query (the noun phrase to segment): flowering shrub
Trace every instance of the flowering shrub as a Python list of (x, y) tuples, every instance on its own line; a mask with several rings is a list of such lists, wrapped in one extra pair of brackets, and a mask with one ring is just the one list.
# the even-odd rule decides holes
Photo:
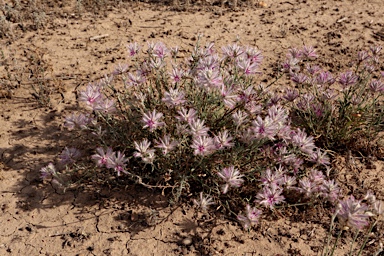
[[(287, 89), (282, 97), (272, 90), (272, 86), (257, 83), (257, 77), (263, 56), (258, 49), (232, 44), (217, 51), (212, 43), (203, 47), (198, 43), (189, 57), (183, 58), (177, 47), (168, 49), (163, 43), (149, 43), (143, 51), (136, 42), (127, 46), (130, 63), (119, 65), (111, 75), (96, 83), (90, 84), (79, 94), (79, 101), (84, 105), (84, 111), (66, 116), (65, 125), (69, 130), (74, 130), (93, 146), (93, 153), (89, 156), (88, 169), (93, 166), (93, 173), (112, 173), (120, 179), (132, 180), (144, 186), (171, 192), (175, 201), (190, 193), (195, 194), (194, 204), (206, 213), (212, 204), (217, 204), (226, 214), (235, 214), (246, 230), (257, 223), (264, 212), (276, 211), (279, 206), (286, 203), (327, 202), (333, 206), (340, 205), (337, 216), (346, 223), (355, 223), (346, 219), (350, 210), (348, 201), (341, 201), (341, 189), (330, 176), (330, 159), (323, 147), (331, 149), (338, 143), (349, 145), (353, 137), (369, 126), (368, 132), (371, 137), (383, 124), (378, 118), (383, 86), (379, 78), (368, 82), (375, 67), (368, 68), (368, 63), (377, 64), (378, 47), (372, 50), (372, 55), (361, 60), (365, 67), (359, 76), (352, 72), (343, 73), (337, 81), (344, 86), (339, 97), (331, 86), (336, 81), (330, 73), (308, 64), (317, 55), (310, 46), (300, 50), (292, 49), (282, 69), (299, 89)], [(71, 165), (81, 155), (76, 149), (65, 149), (60, 158), (64, 164)], [(370, 85), (364, 89), (354, 88), (357, 84)], [(362, 218), (359, 225), (365, 225), (366, 218)], [(359, 113), (360, 117), (350, 118)], [(321, 147), (315, 145), (319, 140)]]

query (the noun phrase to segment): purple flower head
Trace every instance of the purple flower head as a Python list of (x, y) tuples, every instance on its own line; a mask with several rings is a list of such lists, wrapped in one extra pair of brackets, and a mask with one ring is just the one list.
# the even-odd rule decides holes
[(122, 172), (127, 174), (128, 173), (125, 169), (126, 164), (124, 163), (128, 162), (128, 158), (124, 157), (126, 156), (119, 151), (111, 155), (111, 157), (107, 160), (109, 160), (107, 163), (107, 168), (111, 168), (115, 170), (116, 171), (118, 176), (120, 176)]
[(299, 68), (298, 64), (300, 61), (299, 59), (293, 58), (288, 58), (282, 65), (282, 71), (285, 73), (292, 74), (297, 72), (300, 70), (300, 66)]
[(319, 66), (315, 65), (312, 66), (312, 65), (307, 64), (306, 67), (306, 69), (309, 74), (313, 75), (321, 70), (321, 68)]
[(384, 93), (384, 83), (382, 81), (378, 80), (374, 79), (376, 80), (372, 80), (369, 85), (369, 89), (374, 93), (378, 92), (383, 93)]
[(292, 144), (297, 147), (304, 153), (309, 154), (307, 155), (312, 155), (313, 152), (316, 147), (315, 146), (312, 136), (308, 136), (305, 132), (299, 129), (293, 134), (293, 135), (291, 139)]
[(183, 107), (178, 112), (179, 116), (176, 116), (176, 119), (182, 122), (188, 122), (186, 123), (191, 124), (196, 117), (196, 110), (192, 109), (193, 108), (187, 109)]
[(229, 131), (225, 130), (221, 132), (220, 132), (214, 137), (214, 141), (215, 145), (218, 150), (226, 148), (230, 148), (234, 146), (234, 143), (232, 142), (233, 138), (228, 132)]
[(290, 59), (299, 59), (297, 60), (301, 59), (303, 54), (302, 55), (302, 51), (296, 48), (290, 48), (288, 51), (287, 57)]
[(240, 139), (243, 143), (248, 144), (250, 144), (253, 140), (254, 142), (255, 138), (253, 128), (249, 128), (247, 129), (242, 131), (240, 135)]
[(49, 163), (46, 167), (41, 168), (40, 172), (41, 174), (40, 178), (43, 180), (49, 179), (58, 174), (57, 173), (55, 166), (54, 167), (53, 163)]
[(212, 70), (218, 70), (220, 66), (220, 59), (218, 55), (209, 55), (201, 59), (200, 60), (198, 64), (198, 70), (205, 70), (203, 69)]
[(315, 96), (311, 93), (306, 93), (302, 95), (301, 96), (297, 103), (297, 107), (301, 110), (305, 111), (309, 111), (313, 102), (314, 102), (315, 98)]
[(213, 197), (207, 196), (203, 196), (203, 192), (202, 191), (199, 195), (199, 199), (198, 200), (194, 199), (193, 202), (196, 207), (201, 209), (204, 212), (206, 212), (209, 206), (215, 204), (212, 198)]
[(358, 61), (361, 62), (362, 62), (370, 58), (369, 53), (366, 51), (360, 51), (359, 53), (358, 51), (358, 55), (357, 58), (358, 56)]
[(252, 115), (254, 115), (261, 114), (263, 109), (263, 106), (259, 104), (255, 101), (249, 101), (244, 105), (244, 109)]
[(317, 150), (313, 152), (310, 156), (310, 161), (319, 165), (329, 165), (330, 163), (330, 159), (325, 151), (320, 151), (322, 150), (318, 148)]
[(106, 166), (111, 162), (111, 159), (114, 153), (112, 149), (113, 148), (107, 148), (106, 152), (103, 148), (99, 147), (96, 150), (97, 153), (91, 156), (92, 159), (96, 162), (97, 166), (101, 167)]
[(164, 137), (159, 139), (159, 141), (156, 141), (156, 143), (155, 147), (158, 148), (162, 149), (164, 155), (166, 155), (174, 149), (178, 144), (178, 142), (174, 140), (171, 141), (170, 135), (165, 135)]
[(105, 114), (109, 114), (115, 112), (116, 110), (115, 103), (114, 99), (101, 99), (93, 106), (93, 110), (99, 112), (101, 112)]
[(250, 59), (252, 63), (256, 63), (260, 65), (263, 59), (263, 56), (260, 50), (257, 49), (252, 47), (246, 47), (245, 52), (246, 55), (248, 59)]
[(231, 44), (233, 45), (229, 45), (222, 47), (222, 52), (223, 50), (224, 55), (230, 58), (236, 58), (244, 53), (244, 51), (241, 46), (240, 46), (236, 44)]
[(126, 85), (129, 86), (136, 86), (141, 84), (145, 82), (146, 80), (144, 75), (143, 72), (139, 71), (136, 71), (136, 74), (130, 73), (128, 73), (128, 80), (126, 81)]
[(149, 128), (150, 132), (152, 132), (158, 128), (165, 125), (165, 123), (161, 121), (163, 114), (160, 112), (156, 112), (155, 108), (151, 113), (150, 111), (148, 112), (143, 114), (142, 122), (146, 125), (143, 126), (143, 128)]
[(198, 155), (205, 156), (210, 154), (214, 152), (215, 150), (215, 146), (212, 138), (211, 138), (207, 136), (197, 136), (193, 138), (193, 142), (191, 146), (194, 150), (194, 155)]
[(296, 174), (298, 173), (299, 169), (303, 166), (304, 160), (296, 155), (294, 154), (287, 154), (289, 155), (285, 155), (283, 159), (283, 163), (288, 166), (289, 166), (293, 169), (293, 173)]
[(260, 192), (256, 195), (256, 199), (255, 202), (260, 204), (267, 208), (269, 208), (272, 210), (275, 206), (275, 205), (279, 204), (283, 202), (285, 198), (282, 194), (283, 190), (283, 189), (273, 183), (269, 186), (264, 186)]
[(87, 125), (93, 121), (93, 119), (88, 116), (90, 115), (86, 115), (81, 113), (79, 114), (71, 114), (71, 115), (66, 117), (65, 120), (65, 126), (69, 128), (69, 129), (73, 129), (77, 126), (82, 129), (85, 129)]
[(318, 102), (311, 104), (310, 103), (310, 108), (312, 113), (318, 118), (324, 117), (323, 116), (325, 111), (323, 105), (320, 103), (316, 103)]
[(270, 118), (271, 122), (278, 126), (278, 128), (280, 128), (287, 124), (288, 116), (288, 110), (278, 105), (272, 105), (268, 110), (268, 117)]
[(140, 46), (136, 43), (138, 42), (133, 42), (135, 43), (131, 43), (128, 45), (127, 46), (128, 55), (131, 57), (132, 57), (138, 54), (139, 50), (140, 50)]
[(339, 83), (345, 88), (356, 84), (359, 78), (354, 72), (350, 71), (348, 71), (340, 75), (339, 79)]
[(306, 81), (307, 83), (308, 78), (305, 74), (301, 73), (292, 73), (291, 76), (291, 80), (295, 83), (301, 85), (305, 83)]
[(193, 118), (189, 124), (190, 132), (190, 134), (194, 137), (204, 136), (208, 134), (209, 128), (204, 125), (204, 121), (196, 118)]
[(174, 84), (176, 84), (180, 82), (185, 74), (184, 70), (180, 68), (174, 67), (173, 66), (172, 72), (170, 74), (171, 82)]
[(281, 167), (277, 168), (275, 166), (275, 170), (272, 172), (273, 171), (269, 168), (267, 168), (265, 172), (261, 174), (261, 183), (262, 181), (263, 185), (270, 186), (273, 184), (279, 186), (283, 183), (283, 176), (285, 172), (284, 168), (280, 166)]
[(316, 83), (320, 86), (325, 85), (331, 85), (336, 81), (331, 72), (325, 71), (326, 72), (321, 72), (317, 75), (315, 79)]
[(369, 218), (372, 214), (368, 212), (368, 206), (359, 200), (356, 200), (352, 195), (344, 200), (340, 200), (336, 210), (336, 214), (341, 224), (347, 227), (359, 230), (363, 230), (369, 223)]
[(255, 94), (255, 91), (253, 87), (252, 86), (248, 86), (248, 87), (244, 89), (240, 89), (238, 93), (238, 100), (246, 103), (252, 100)]
[(115, 68), (115, 70), (111, 73), (114, 75), (119, 75), (124, 73), (127, 72), (127, 71), (129, 67), (127, 64), (125, 64), (119, 63)]
[(168, 106), (175, 106), (184, 104), (186, 102), (184, 98), (185, 95), (184, 92), (178, 90), (177, 88), (175, 89), (170, 88), (169, 91), (164, 93), (164, 98), (163, 96), (162, 101)]
[(65, 164), (70, 164), (75, 162), (79, 157), (80, 159), (81, 154), (79, 150), (75, 148), (71, 148), (65, 147), (65, 148), (59, 156), (60, 162), (61, 163), (67, 165)]
[(240, 187), (244, 181), (242, 178), (243, 176), (238, 170), (233, 167), (235, 166), (231, 166), (229, 167), (223, 168), (219, 173), (218, 171), (218, 176), (223, 179), (226, 184), (225, 183), (222, 187), (222, 193), (225, 194), (227, 193), (229, 188), (232, 187)]
[(330, 202), (334, 204), (337, 203), (340, 197), (341, 193), (341, 189), (335, 181), (336, 180), (324, 180), (322, 185), (323, 189), (322, 188), (321, 196)]
[(319, 184), (318, 184), (307, 177), (305, 177), (300, 180), (299, 181), (299, 187), (296, 188), (296, 190), (305, 195), (306, 198), (310, 198), (315, 197), (319, 194), (320, 187), (321, 188)]
[(155, 150), (149, 148), (151, 144), (147, 139), (142, 140), (144, 141), (139, 142), (139, 143), (135, 141), (134, 143), (136, 151), (137, 152), (134, 152), (133, 156), (137, 158), (141, 158), (144, 163), (147, 163), (152, 164), (155, 157)]
[(320, 185), (324, 182), (325, 178), (323, 173), (322, 172), (315, 169), (312, 169), (308, 176), (311, 181), (319, 185)]
[(222, 98), (223, 96), (223, 101), (226, 107), (230, 109), (233, 109), (236, 105), (238, 100), (238, 96), (236, 92), (235, 91), (234, 86), (227, 86), (224, 84), (222, 84), (221, 87), (220, 91)]
[(223, 80), (219, 70), (217, 69), (204, 68), (204, 69), (199, 71), (197, 77), (197, 84), (203, 87), (218, 88), (220, 88), (223, 83)]
[(292, 189), (294, 185), (296, 185), (297, 182), (295, 177), (286, 175), (283, 175), (282, 184), (283, 185), (288, 189)]
[(288, 89), (285, 91), (285, 95), (282, 97), (288, 101), (294, 101), (299, 95), (299, 94), (298, 90), (294, 89)]
[(149, 63), (149, 67), (153, 69), (151, 70), (159, 70), (165, 66), (165, 61), (162, 59), (158, 57), (154, 56), (154, 57), (150, 59)]
[(239, 110), (236, 111), (236, 112), (232, 114), (232, 118), (236, 126), (238, 127), (247, 122), (248, 122), (248, 115), (245, 111)]
[(156, 42), (154, 45), (151, 41), (149, 44), (148, 42), (148, 52), (149, 54), (154, 56), (160, 60), (162, 60), (167, 56), (168, 52), (168, 50), (164, 43), (160, 42)]
[(91, 108), (93, 108), (93, 104), (94, 106), (97, 102), (99, 100), (103, 97), (101, 93), (101, 87), (92, 84), (88, 84), (85, 91), (81, 91), (80, 94), (79, 99), (77, 100), (86, 102), (87, 106), (88, 106)]
[(315, 59), (319, 56), (316, 53), (316, 49), (315, 51), (314, 47), (310, 46), (304, 46), (301, 52), (303, 58), (308, 59)]
[(259, 64), (254, 62), (244, 56), (238, 58), (236, 63), (238, 68), (245, 74), (243, 75), (251, 75), (256, 74), (261, 72), (258, 70), (259, 66)]
[(245, 215), (238, 215), (237, 218), (241, 223), (244, 228), (244, 229), (248, 230), (251, 226), (257, 224), (262, 213), (262, 211), (254, 207), (252, 209), (251, 207), (248, 203), (246, 207)]
[(267, 116), (264, 120), (259, 116), (258, 115), (256, 119), (252, 122), (254, 134), (255, 138), (261, 139), (265, 139), (274, 140), (274, 138), (278, 131), (278, 125), (275, 123), (268, 117)]

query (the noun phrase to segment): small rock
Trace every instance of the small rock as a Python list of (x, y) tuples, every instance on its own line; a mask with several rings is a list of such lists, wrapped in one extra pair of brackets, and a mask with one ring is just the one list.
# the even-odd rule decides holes
[(188, 237), (187, 237), (183, 239), (182, 242), (183, 245), (187, 246), (191, 245), (193, 241), (192, 238)]

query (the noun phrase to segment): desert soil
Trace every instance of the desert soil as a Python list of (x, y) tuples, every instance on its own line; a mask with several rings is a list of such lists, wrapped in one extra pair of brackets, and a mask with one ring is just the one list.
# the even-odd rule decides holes
[[(136, 184), (125, 188), (91, 187), (86, 184), (64, 191), (44, 183), (39, 178), (40, 168), (55, 160), (64, 147), (73, 139), (63, 127), (63, 118), (76, 108), (76, 90), (112, 71), (117, 64), (126, 62), (126, 45), (131, 42), (161, 41), (170, 46), (179, 46), (189, 52), (201, 33), (203, 42), (215, 42), (218, 47), (234, 42), (258, 47), (264, 53), (263, 74), (259, 82), (270, 80), (277, 62), (284, 58), (289, 47), (314, 46), (318, 52), (323, 66), (334, 72), (347, 70), (358, 51), (384, 42), (384, 0), (266, 0), (262, 2), (239, 2), (236, 7), (230, 2), (191, 2), (189, 6), (182, 2), (175, 3), (108, 1), (3, 1), (1, 3), (4, 18), (0, 26), (1, 57), (0, 74), (1, 83), (0, 116), (0, 207), (0, 255), (245, 255), (320, 255), (331, 218), (314, 208), (294, 208), (290, 217), (272, 214), (261, 221), (260, 225), (247, 234), (235, 220), (216, 215), (196, 217), (191, 202), (170, 207), (167, 198), (159, 191), (145, 189)], [(340, 157), (334, 167), (340, 173), (338, 181), (344, 185), (346, 192), (361, 195), (368, 190), (374, 191), (379, 199), (384, 199), (383, 159), (374, 159), (370, 165), (363, 163), (359, 157), (353, 155), (350, 159)], [(383, 224), (379, 224), (370, 237), (364, 255), (372, 255), (384, 238)], [(346, 255), (353, 235), (347, 232), (341, 239), (334, 255)], [(31, 87), (41, 84), (47, 90), (41, 95)], [(44, 95), (49, 95), (49, 107), (38, 105), (45, 102)]]

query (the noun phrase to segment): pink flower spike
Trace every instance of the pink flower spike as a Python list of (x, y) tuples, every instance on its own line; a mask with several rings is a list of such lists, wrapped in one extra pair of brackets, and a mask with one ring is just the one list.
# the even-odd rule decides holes
[(166, 135), (158, 141), (156, 141), (156, 143), (155, 147), (162, 149), (164, 155), (166, 155), (175, 148), (178, 144), (178, 142), (174, 140), (171, 141), (170, 136), (171, 135)]
[(352, 195), (348, 198), (340, 201), (337, 207), (336, 213), (338, 218), (342, 225), (355, 229), (359, 230), (363, 230), (369, 223), (369, 218), (372, 214), (368, 212), (368, 206), (359, 200), (356, 200)]
[(204, 213), (205, 212), (207, 211), (209, 206), (215, 204), (212, 198), (213, 197), (207, 196), (203, 196), (203, 192), (202, 191), (199, 195), (199, 199), (198, 200), (194, 199), (193, 202), (196, 207), (201, 209)]
[(86, 88), (86, 90), (80, 92), (79, 101), (83, 101), (86, 102), (87, 105), (92, 108), (102, 97), (101, 91), (101, 87), (91, 84), (89, 84)]
[(194, 138), (195, 137), (204, 136), (208, 134), (209, 128), (204, 125), (204, 121), (199, 119), (194, 119), (196, 118), (192, 119), (190, 123), (189, 122), (190, 132)]
[(174, 67), (173, 66), (172, 72), (168, 75), (170, 75), (171, 81), (174, 84), (176, 84), (180, 82), (185, 74), (184, 70), (180, 68)]
[(284, 190), (280, 187), (272, 183), (270, 186), (266, 186), (257, 194), (255, 202), (256, 202), (264, 206), (273, 210), (274, 206), (283, 202), (285, 198), (281, 195), (283, 191)]
[(293, 135), (291, 139), (293, 145), (297, 147), (304, 153), (309, 154), (307, 155), (312, 155), (314, 150), (316, 149), (314, 142), (314, 138), (312, 136), (308, 136), (305, 132), (299, 129), (293, 134)]
[(60, 161), (60, 163), (65, 164), (69, 164), (74, 163), (79, 157), (80, 159), (81, 154), (79, 150), (75, 148), (71, 148), (65, 147), (65, 148), (62, 152), (59, 157)]
[(355, 73), (351, 71), (348, 71), (340, 75), (339, 79), (339, 83), (344, 87), (342, 88), (346, 88), (348, 87), (356, 84), (359, 78), (359, 76), (355, 74)]
[(223, 179), (226, 184), (225, 183), (222, 187), (222, 193), (225, 194), (227, 193), (229, 188), (232, 187), (240, 187), (244, 181), (242, 178), (245, 175), (240, 174), (240, 172), (232, 166), (225, 168), (223, 168), (218, 174), (219, 177)]
[(193, 109), (187, 109), (183, 107), (178, 112), (179, 116), (176, 116), (176, 119), (182, 122), (187, 122), (189, 124), (195, 119), (197, 111)]
[(194, 151), (194, 155), (198, 155), (205, 156), (211, 154), (215, 150), (215, 146), (213, 142), (212, 138), (211, 138), (207, 136), (198, 136), (200, 137), (195, 137), (191, 146), (191, 148), (195, 149)]
[(244, 229), (248, 230), (250, 227), (257, 224), (262, 213), (262, 211), (254, 207), (252, 209), (251, 207), (248, 203), (246, 207), (245, 215), (238, 215), (237, 218), (241, 223), (244, 228)]
[(260, 116), (257, 116), (256, 120), (253, 121), (253, 130), (255, 138), (261, 139), (265, 139), (274, 140), (274, 138), (278, 131), (278, 127), (277, 125), (273, 123), (271, 119), (267, 117), (263, 120)]
[(219, 149), (230, 148), (234, 146), (233, 139), (233, 137), (229, 134), (227, 130), (223, 130), (225, 131), (220, 132), (214, 137), (214, 141), (217, 149)]
[(128, 55), (131, 57), (132, 57), (138, 54), (140, 49), (140, 46), (136, 43), (138, 42), (133, 42), (135, 43), (131, 43), (128, 45), (127, 46)]
[(53, 177), (53, 176), (57, 174), (57, 172), (55, 166), (51, 163), (50, 163), (45, 167), (41, 168), (40, 172), (41, 174), (40, 178), (43, 180), (49, 179)]
[(118, 176), (122, 175), (121, 174), (121, 172), (128, 173), (125, 169), (126, 164), (125, 164), (128, 160), (128, 158), (124, 157), (126, 156), (119, 151), (114, 154), (112, 154), (112, 155), (107, 163), (107, 167), (109, 168), (113, 168), (117, 173)]
[(184, 98), (185, 95), (184, 92), (178, 90), (177, 88), (175, 89), (170, 88), (170, 90), (169, 91), (164, 93), (164, 98), (163, 96), (162, 101), (168, 106), (175, 106), (184, 104), (186, 101)]
[(163, 114), (159, 112), (158, 114), (154, 109), (151, 113), (150, 111), (148, 112), (143, 114), (143, 116), (142, 120), (145, 125), (144, 124), (143, 128), (149, 128), (150, 132), (152, 132), (158, 128), (165, 125), (165, 123), (161, 121)]
[(99, 147), (96, 150), (97, 154), (92, 155), (91, 157), (96, 163), (99, 167), (107, 166), (107, 164), (111, 162), (111, 159), (114, 153), (112, 149), (113, 148), (107, 148), (107, 149), (105, 152), (103, 148)]
[(115, 101), (112, 99), (101, 99), (93, 106), (93, 110), (104, 113), (104, 114), (108, 114), (112, 113), (116, 111), (115, 105)]
[(316, 53), (316, 51), (313, 46), (304, 46), (302, 51), (301, 52), (303, 57), (307, 59), (315, 59), (319, 56)]
[(147, 139), (144, 139), (144, 140), (138, 143), (139, 142), (134, 141), (135, 149), (138, 151), (134, 152), (133, 156), (137, 158), (141, 158), (143, 162), (148, 164), (152, 164), (155, 157), (155, 150), (149, 148), (151, 144)]

